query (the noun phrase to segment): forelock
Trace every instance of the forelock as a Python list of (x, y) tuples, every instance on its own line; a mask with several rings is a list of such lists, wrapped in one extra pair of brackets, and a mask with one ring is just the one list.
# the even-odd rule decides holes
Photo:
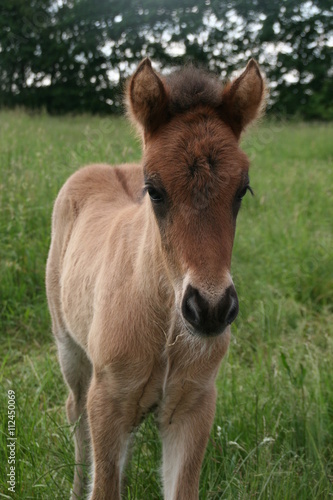
[(204, 71), (193, 66), (188, 66), (169, 75), (164, 78), (168, 90), (169, 98), (169, 109), (172, 114), (178, 114), (200, 105), (207, 105), (214, 108), (218, 107), (221, 103), (223, 86), (221, 82), (218, 78), (209, 74)]

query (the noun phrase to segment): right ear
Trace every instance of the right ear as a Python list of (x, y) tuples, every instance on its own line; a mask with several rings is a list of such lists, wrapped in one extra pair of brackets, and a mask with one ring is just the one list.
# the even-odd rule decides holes
[(235, 80), (226, 85), (223, 91), (222, 98), (222, 103), (220, 109), (220, 113), (233, 130), (238, 140), (241, 133), (246, 126), (260, 115), (263, 110), (265, 102), (265, 83), (257, 64), (252, 58), (248, 63), (244, 72)]
[(130, 116), (143, 127), (144, 133), (146, 135), (153, 132), (167, 119), (168, 113), (168, 99), (166, 90), (162, 80), (153, 69), (148, 57), (141, 62), (133, 76), (130, 78), (127, 90), (127, 105)]

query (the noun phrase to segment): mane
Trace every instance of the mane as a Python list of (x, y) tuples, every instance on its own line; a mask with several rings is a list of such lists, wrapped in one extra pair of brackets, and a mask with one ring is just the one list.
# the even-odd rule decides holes
[(221, 99), (223, 86), (220, 80), (215, 76), (207, 73), (203, 70), (191, 65), (174, 72), (163, 78), (168, 89), (169, 97), (169, 106), (172, 114), (178, 114), (200, 105), (208, 105), (215, 108), (221, 103)]

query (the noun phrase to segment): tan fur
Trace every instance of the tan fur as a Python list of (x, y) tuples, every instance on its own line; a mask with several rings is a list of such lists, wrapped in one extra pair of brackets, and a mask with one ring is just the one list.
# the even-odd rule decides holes
[[(203, 337), (190, 331), (181, 313), (181, 304), (187, 285), (195, 286), (212, 308), (221, 301), (231, 283), (230, 268), (235, 226), (234, 200), (248, 170), (248, 162), (238, 145), (231, 123), (222, 120), (219, 106), (196, 100), (194, 105), (177, 113), (171, 112), (166, 99), (172, 91), (152, 70), (150, 63), (143, 62), (128, 86), (130, 111), (145, 130), (145, 147), (142, 165), (124, 165), (117, 167), (94, 165), (83, 168), (70, 177), (59, 193), (53, 212), (52, 241), (48, 259), (46, 281), (48, 301), (63, 374), (70, 390), (67, 406), (69, 422), (75, 423), (76, 463), (73, 498), (82, 498), (87, 487), (91, 439), (93, 470), (92, 500), (119, 499), (123, 471), (130, 434), (154, 407), (163, 443), (163, 478), (165, 499), (193, 500), (198, 498), (200, 469), (215, 411), (215, 380), (220, 363), (228, 348), (230, 333), (228, 326), (221, 335)], [(148, 194), (143, 195), (144, 176), (162, 183), (168, 195), (167, 212), (162, 216), (155, 212)], [(257, 113), (253, 106), (247, 109), (245, 81), (255, 87), (255, 77), (250, 73), (239, 86), (241, 95), (236, 99), (246, 116), (244, 123)]]

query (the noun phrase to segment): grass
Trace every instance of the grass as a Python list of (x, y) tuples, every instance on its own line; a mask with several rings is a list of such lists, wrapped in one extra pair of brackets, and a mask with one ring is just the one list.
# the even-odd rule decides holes
[[(219, 393), (215, 420), (201, 475), (200, 499), (295, 499), (327, 499), (333, 496), (333, 242), (332, 228), (333, 212), (332, 125), (268, 122), (246, 136), (242, 144), (252, 160), (251, 184), (257, 196), (245, 198), (238, 222), (233, 261), (233, 274), (240, 301), (240, 314), (232, 329), (233, 337), (228, 357), (223, 363), (217, 382)], [(140, 159), (140, 145), (134, 138), (124, 119), (91, 117), (51, 118), (45, 115), (29, 116), (23, 112), (0, 112), (0, 235), (0, 299), (0, 384), (1, 388), (0, 497), (25, 499), (68, 498), (72, 482), (74, 454), (71, 429), (67, 424), (64, 406), (66, 391), (59, 368), (52, 339), (44, 289), (44, 271), (50, 236), (50, 218), (54, 197), (66, 178), (81, 165), (92, 162), (120, 163)], [(149, 419), (137, 433), (124, 499), (161, 499), (159, 474), (160, 444), (153, 420)], [(8, 492), (7, 392), (10, 388), (16, 391), (16, 494)]]

